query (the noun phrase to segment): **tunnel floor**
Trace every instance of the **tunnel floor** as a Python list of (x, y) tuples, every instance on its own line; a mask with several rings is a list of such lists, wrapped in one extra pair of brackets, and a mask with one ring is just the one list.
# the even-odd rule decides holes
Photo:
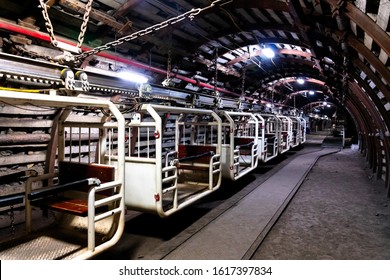
[[(244, 259), (271, 259), (282, 260), (293, 259), (297, 260), (312, 259), (352, 259), (390, 259), (390, 201), (386, 196), (386, 191), (383, 180), (376, 180), (365, 159), (359, 151), (348, 147), (336, 153), (320, 157), (305, 178), (292, 199), (273, 226), (252, 251), (250, 255), (246, 254)], [(97, 259), (167, 259), (204, 259), (199, 255), (190, 255), (176, 254), (176, 250), (210, 225), (222, 215), (236, 206), (240, 200), (251, 194), (260, 184), (270, 178), (282, 168), (290, 163), (295, 157), (321, 149), (321, 145), (326, 133), (308, 135), (308, 140), (303, 149), (290, 152), (279, 161), (263, 166), (243, 181), (235, 182), (236, 186), (232, 186), (231, 192), (220, 192), (168, 219), (163, 219), (145, 214), (137, 215), (129, 219), (122, 239), (117, 246), (97, 257)], [(236, 239), (244, 238), (238, 229)], [(208, 235), (204, 238), (212, 240), (217, 237)], [(228, 254), (220, 259), (232, 259)], [(230, 246), (228, 241), (224, 246)]]
[(359, 151), (347, 148), (335, 154), (328, 155), (319, 159), (278, 221), (257, 250), (251, 259), (303, 260), (307, 259), (368, 260), (390, 259), (390, 199), (386, 198), (387, 191), (384, 186), (384, 182), (376, 179), (364, 158)]

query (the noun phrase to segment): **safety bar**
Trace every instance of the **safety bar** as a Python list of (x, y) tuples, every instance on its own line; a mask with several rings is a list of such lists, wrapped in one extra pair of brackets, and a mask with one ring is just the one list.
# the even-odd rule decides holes
[(86, 179), (80, 180), (60, 185), (51, 186), (45, 187), (32, 191), (31, 192), (27, 194), (28, 199), (30, 200), (34, 200), (52, 195), (68, 190), (79, 188), (83, 187), (96, 185), (100, 185), (100, 180), (96, 178), (88, 178)]
[(254, 141), (251, 142), (243, 144), (236, 145), (236, 149), (238, 149), (246, 147), (252, 147), (250, 146), (254, 145)]
[(214, 152), (213, 151), (209, 151), (198, 155), (191, 156), (180, 158), (178, 160), (179, 162), (192, 161), (192, 160), (207, 156), (213, 156), (214, 154)]
[(25, 195), (23, 194), (25, 193), (14, 193), (16, 194), (5, 195), (0, 197), (0, 207), (4, 207), (13, 205), (23, 203)]
[[(103, 219), (114, 215), (123, 212), (123, 208), (120, 202), (123, 198), (123, 196), (120, 192), (111, 196), (96, 200), (94, 195), (99, 192), (111, 189), (115, 191), (117, 187), (123, 188), (121, 180), (116, 180), (111, 182), (105, 183), (95, 187), (91, 188), (88, 194), (88, 250), (92, 252), (97, 248), (95, 242), (95, 223)], [(95, 214), (97, 208), (117, 201), (119, 202), (115, 208), (109, 210), (98, 215)], [(104, 242), (101, 246), (107, 247), (108, 245)]]

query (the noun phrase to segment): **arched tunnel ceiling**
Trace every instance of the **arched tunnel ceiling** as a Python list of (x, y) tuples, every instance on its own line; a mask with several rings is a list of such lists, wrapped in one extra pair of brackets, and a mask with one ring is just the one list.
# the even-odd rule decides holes
[[(171, 86), (201, 92), (207, 88), (198, 86), (199, 81), (210, 86), (206, 91), (211, 94), (213, 86), (223, 89), (222, 93), (236, 97), (243, 96), (251, 100), (263, 99), (282, 104), (307, 108), (310, 103), (328, 101), (338, 107), (357, 105), (352, 102), (345, 103), (347, 98), (351, 99), (360, 91), (363, 97), (368, 99), (384, 121), (386, 131), (390, 125), (387, 114), (390, 109), (390, 35), (390, 2), (386, 0), (369, 1), (365, 0), (349, 1), (327, 0), (264, 0), (260, 1), (246, 0), (222, 1), (191, 0), (94, 0), (83, 46), (93, 48), (181, 15), (195, 8), (203, 8), (215, 2), (214, 6), (193, 17), (154, 31), (149, 34), (119, 45), (107, 51), (130, 62), (132, 68), (151, 77), (150, 83), (161, 84), (167, 76), (166, 71), (170, 71), (172, 80)], [(56, 35), (76, 42), (88, 0), (50, 0), (45, 3), (50, 8), (48, 12)], [(1, 0), (0, 5), (0, 22), (11, 20), (17, 24), (47, 32), (37, 0), (21, 1)], [(33, 51), (38, 53), (43, 51), (24, 45), (25, 49), (18, 48), (15, 52), (21, 55)], [(103, 59), (99, 55), (87, 59), (84, 65), (102, 63)], [(274, 49), (275, 55), (271, 60), (264, 55), (264, 48)], [(302, 85), (297, 82), (297, 78), (304, 78), (307, 82)], [(314, 91), (317, 99), (307, 96), (310, 90)], [(347, 112), (357, 112), (349, 108)], [(359, 84), (357, 88), (350, 84)]]

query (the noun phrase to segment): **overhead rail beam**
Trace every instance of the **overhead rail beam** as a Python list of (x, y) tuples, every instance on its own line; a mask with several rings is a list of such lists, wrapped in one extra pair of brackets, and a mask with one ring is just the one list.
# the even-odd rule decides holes
[[(45, 42), (50, 42), (50, 37), (48, 34), (34, 30), (19, 26), (19, 25), (5, 21), (0, 19), (0, 29), (21, 34), (29, 37), (41, 40)], [(126, 58), (115, 55), (108, 52), (100, 52), (98, 56), (124, 63), (130, 66), (140, 69), (164, 75), (166, 75), (168, 71), (161, 69)], [(175, 73), (171, 73), (172, 77), (197, 86), (197, 87), (211, 89), (215, 89), (214, 85), (209, 84)], [(218, 87), (217, 86), (216, 90), (227, 95), (232, 96), (239, 97), (241, 94), (222, 88)], [(62, 38), (57, 38), (58, 40), (67, 44), (76, 45), (76, 43)], [(85, 47), (81, 47), (85, 51), (91, 50), (91, 48)], [(94, 82), (90, 82), (91, 85)]]

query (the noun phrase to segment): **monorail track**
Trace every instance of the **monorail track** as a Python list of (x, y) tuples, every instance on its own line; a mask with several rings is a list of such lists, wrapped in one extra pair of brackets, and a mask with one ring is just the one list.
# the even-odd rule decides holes
[[(204, 198), (220, 188), (222, 177), (226, 185), (217, 193), (227, 199), (247, 182), (252, 187), (260, 186), (256, 174), (257, 166), (283, 157), (286, 152), (306, 142), (306, 119), (294, 112), (289, 116), (257, 112), (249, 103), (239, 102), (215, 95), (198, 94), (153, 86), (152, 93), (134, 90), (108, 75), (80, 71), (52, 63), (43, 62), (2, 54), (0, 58), (1, 78), (19, 85), (28, 85), (28, 89), (4, 88), (0, 89), (1, 101), (8, 106), (33, 105), (58, 109), (52, 135), (53, 148), (46, 153), (47, 167), (44, 174), (27, 178), (24, 192), (7, 194), (1, 197), (1, 206), (9, 208), (10, 217), (14, 217), (14, 204), (25, 204), (25, 237), (11, 236), (12, 242), (0, 248), (4, 258), (19, 259), (46, 259), (93, 258), (117, 243), (122, 236), (125, 222), (130, 224), (130, 231), (144, 231), (157, 226), (152, 232), (153, 242), (133, 236), (126, 246), (136, 243), (147, 244), (148, 249), (144, 251), (138, 247), (130, 252), (146, 258), (156, 258), (145, 256), (151, 253), (150, 246), (158, 248), (162, 245), (158, 240), (170, 240), (182, 230), (195, 224), (198, 219), (220, 205), (225, 205), (217, 195)], [(45, 230), (38, 232), (39, 220), (32, 220), (32, 216), (39, 208), (53, 213), (55, 225), (58, 229), (47, 234)], [(84, 234), (84, 242), (72, 244), (76, 238), (71, 230)], [(130, 93), (129, 103), (116, 102), (116, 93), (126, 100), (126, 90)], [(89, 114), (87, 123), (77, 114), (80, 110)], [(10, 218), (10, 227), (14, 231), (16, 219)], [(61, 230), (65, 228), (69, 232), (66, 241)], [(34, 70), (28, 73), (23, 70), (23, 65)], [(38, 249), (42, 249), (46, 253), (41, 256)], [(183, 214), (171, 215), (183, 210)], [(173, 219), (161, 219), (173, 215)], [(125, 220), (125, 209), (129, 214)], [(158, 214), (151, 218), (148, 214)], [(25, 251), (34, 252), (26, 255)], [(161, 249), (158, 254), (167, 250)], [(217, 201), (210, 200), (217, 197)]]
[[(317, 145), (307, 145), (302, 149), (291, 150), (284, 155), (260, 166), (248, 176), (224, 186), (221, 190), (182, 211), (166, 219), (160, 219), (154, 216), (129, 212), (124, 234), (118, 244), (95, 259), (245, 259), (249, 259), (267, 234), (290, 201), (305, 177), (320, 156), (339, 151), (336, 149), (324, 149)], [(240, 208), (244, 209), (248, 199), (256, 195), (259, 204), (265, 199), (269, 200), (262, 212), (257, 214), (243, 213), (247, 219), (241, 228), (234, 225), (235, 220), (244, 218), (234, 217), (234, 211)], [(301, 170), (296, 178), (287, 178), (289, 185), (285, 192), (276, 191), (272, 192), (272, 184), (283, 181), (281, 172), (287, 168), (292, 169), (294, 174)], [(276, 201), (282, 202), (276, 207), (270, 206)], [(235, 229), (226, 233), (226, 228)], [(255, 229), (250, 228), (255, 225)]]
[[(208, 94), (197, 93), (159, 86), (154, 85), (150, 85), (149, 91), (141, 92), (135, 83), (117, 77), (113, 71), (107, 71), (96, 69), (92, 70), (86, 69), (71, 68), (67, 66), (52, 62), (23, 57), (0, 52), (0, 78), (19, 84), (23, 84), (39, 88), (69, 89), (69, 84), (64, 77), (64, 71), (70, 71), (74, 74), (81, 71), (87, 75), (87, 83), (83, 89), (78, 84), (83, 83), (76, 78), (71, 79), (72, 83), (76, 84), (76, 89), (83, 93), (87, 91), (96, 95), (96, 94), (103, 97), (107, 96), (120, 95), (130, 97), (145, 97), (148, 99), (155, 99), (161, 101), (186, 104), (192, 106), (191, 102), (195, 102), (199, 105), (203, 106), (212, 107), (215, 105), (215, 96)], [(223, 97), (224, 108), (236, 108), (238, 102), (231, 98)], [(196, 94), (196, 100), (190, 101)], [(247, 103), (243, 106), (250, 106)]]

